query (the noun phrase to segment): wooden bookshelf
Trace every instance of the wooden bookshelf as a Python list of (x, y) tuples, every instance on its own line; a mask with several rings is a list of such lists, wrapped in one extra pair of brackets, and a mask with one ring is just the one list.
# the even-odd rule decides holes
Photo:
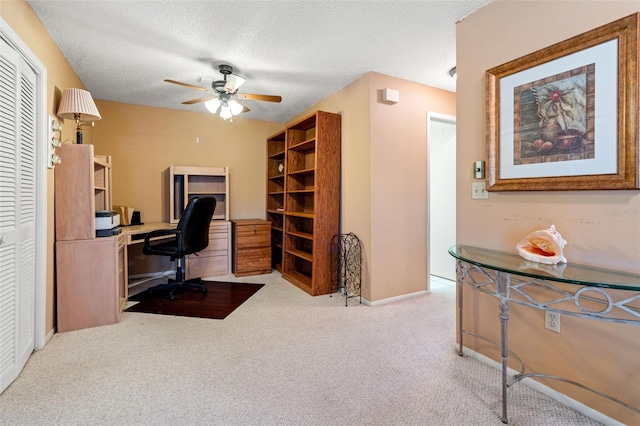
[(339, 114), (317, 111), (267, 138), (267, 189), (266, 218), (271, 223), (272, 267), (282, 272), (283, 277), (311, 295), (325, 294), (331, 292), (330, 271), (330, 243), (333, 236), (339, 233), (341, 118)]

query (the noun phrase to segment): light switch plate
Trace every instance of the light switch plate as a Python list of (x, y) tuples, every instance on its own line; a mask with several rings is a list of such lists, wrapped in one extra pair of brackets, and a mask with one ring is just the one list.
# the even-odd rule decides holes
[(472, 185), (472, 199), (488, 199), (489, 195), (487, 191), (486, 192), (486, 187), (484, 182), (473, 182)]
[(48, 120), (48, 132), (47, 155), (47, 168), (53, 169), (55, 165), (60, 163), (60, 159), (55, 152), (54, 139), (60, 140), (61, 127), (59, 121), (55, 118), (49, 115)]

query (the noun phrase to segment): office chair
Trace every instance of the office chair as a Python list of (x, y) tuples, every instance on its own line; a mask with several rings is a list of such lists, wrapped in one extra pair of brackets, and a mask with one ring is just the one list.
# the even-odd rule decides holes
[[(170, 290), (169, 299), (175, 301), (177, 292), (187, 288), (198, 288), (205, 294), (207, 290), (201, 278), (183, 280), (183, 263), (185, 255), (194, 254), (206, 248), (209, 242), (209, 228), (216, 204), (216, 199), (212, 197), (196, 197), (190, 199), (181, 217), (176, 229), (167, 229), (151, 231), (146, 236), (144, 242), (143, 253), (147, 255), (154, 255), (169, 256), (172, 261), (176, 260), (176, 270), (175, 279), (169, 279), (168, 283), (153, 287), (147, 290), (151, 292)], [(152, 238), (174, 236), (174, 238), (163, 238), (155, 242), (151, 242)]]

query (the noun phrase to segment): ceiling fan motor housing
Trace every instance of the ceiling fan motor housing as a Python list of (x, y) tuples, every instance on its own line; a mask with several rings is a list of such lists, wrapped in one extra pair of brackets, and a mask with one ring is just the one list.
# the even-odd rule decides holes
[(219, 70), (221, 74), (225, 75), (232, 74), (233, 70), (233, 67), (229, 65), (221, 64), (223, 65), (219, 65)]

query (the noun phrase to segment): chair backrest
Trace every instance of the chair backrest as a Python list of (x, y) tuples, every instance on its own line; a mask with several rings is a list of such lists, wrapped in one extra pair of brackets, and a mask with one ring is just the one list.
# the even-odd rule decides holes
[(216, 199), (213, 197), (195, 197), (190, 199), (176, 228), (182, 231), (183, 244), (183, 254), (191, 254), (202, 250), (208, 246), (209, 240), (208, 236), (210, 223), (216, 206)]

